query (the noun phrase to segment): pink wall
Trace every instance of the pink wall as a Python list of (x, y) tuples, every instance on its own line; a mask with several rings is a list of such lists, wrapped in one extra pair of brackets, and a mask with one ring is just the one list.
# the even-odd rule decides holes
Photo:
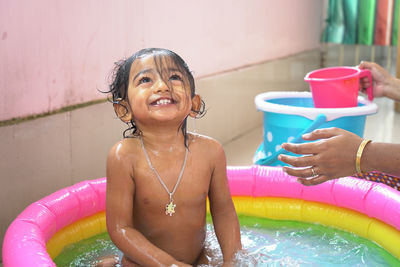
[(197, 77), (205, 76), (251, 64), (277, 58), (318, 47), (321, 28), (322, 0), (304, 0), (300, 1), (284, 0), (210, 0), (198, 1), (176, 0), (121, 0), (117, 1), (95, 0), (73, 0), (65, 1), (43, 0), (0, 0), (0, 120), (46, 112), (70, 105), (97, 99), (105, 98), (95, 89), (106, 90), (106, 78), (112, 67), (113, 62), (145, 47), (164, 47), (175, 51), (185, 59)]

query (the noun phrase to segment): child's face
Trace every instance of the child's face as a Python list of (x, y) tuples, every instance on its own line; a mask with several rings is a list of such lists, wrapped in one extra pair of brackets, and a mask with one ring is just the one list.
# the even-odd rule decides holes
[(174, 121), (180, 123), (187, 117), (191, 110), (192, 106), (192, 101), (190, 92), (189, 83), (185, 75), (179, 71), (177, 67), (170, 63), (164, 64), (164, 59), (162, 59), (160, 74), (155, 63), (155, 59), (151, 54), (137, 59), (132, 64), (130, 73), (127, 97), (129, 108), (130, 117), (134, 119), (136, 123), (142, 124), (158, 122), (165, 122)]

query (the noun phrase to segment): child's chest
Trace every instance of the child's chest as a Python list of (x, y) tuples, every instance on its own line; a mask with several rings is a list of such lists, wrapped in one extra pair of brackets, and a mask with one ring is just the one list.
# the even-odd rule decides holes
[(195, 162), (192, 157), (188, 157), (181, 176), (182, 166), (182, 160), (169, 161), (169, 164), (154, 164), (155, 171), (150, 168), (147, 161), (140, 160), (135, 167), (134, 177), (135, 189), (134, 206), (140, 210), (164, 210), (173, 214), (174, 211), (183, 210), (189, 210), (204, 209), (208, 193), (212, 171), (211, 167), (204, 162)]

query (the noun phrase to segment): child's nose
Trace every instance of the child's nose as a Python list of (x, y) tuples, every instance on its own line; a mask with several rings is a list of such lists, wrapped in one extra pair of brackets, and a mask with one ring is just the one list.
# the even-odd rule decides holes
[(155, 90), (156, 92), (160, 92), (169, 91), (170, 90), (167, 84), (161, 79), (159, 79), (155, 86)]

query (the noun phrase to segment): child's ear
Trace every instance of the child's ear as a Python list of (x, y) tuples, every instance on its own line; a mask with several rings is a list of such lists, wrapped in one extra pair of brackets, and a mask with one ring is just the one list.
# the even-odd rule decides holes
[(126, 123), (131, 121), (133, 117), (132, 114), (132, 113), (128, 104), (125, 100), (122, 100), (117, 103), (115, 103), (113, 104), (114, 110), (117, 115), (122, 121)]
[(202, 101), (201, 102), (201, 97), (199, 95), (195, 95), (192, 99), (192, 108), (190, 113), (188, 114), (192, 117), (195, 118), (198, 114), (200, 110)]

